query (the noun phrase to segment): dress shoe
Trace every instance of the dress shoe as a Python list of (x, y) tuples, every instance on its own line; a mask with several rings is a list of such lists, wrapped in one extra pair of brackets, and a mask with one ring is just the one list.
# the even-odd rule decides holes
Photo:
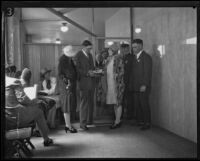
[(70, 133), (77, 133), (77, 130), (75, 128), (71, 127), (72, 128), (65, 127), (65, 130), (66, 134), (69, 130)]
[(44, 146), (51, 146), (49, 145), (53, 144), (53, 140), (49, 138), (43, 142)]
[(88, 130), (90, 129), (86, 126), (80, 126), (80, 128), (86, 131), (87, 130)]
[(110, 129), (115, 129), (120, 127), (121, 126), (121, 122), (117, 123), (118, 124), (115, 123), (110, 126)]
[(147, 130), (151, 128), (151, 126), (149, 125), (144, 125), (139, 129), (142, 130)]

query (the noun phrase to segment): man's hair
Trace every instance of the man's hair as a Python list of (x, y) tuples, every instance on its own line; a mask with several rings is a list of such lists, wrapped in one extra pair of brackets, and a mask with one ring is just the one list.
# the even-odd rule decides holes
[(139, 39), (134, 39), (132, 43), (133, 45), (135, 43), (143, 45), (143, 40)]
[(124, 43), (119, 46), (122, 48), (129, 48), (129, 44), (126, 44)]
[(30, 69), (26, 68), (25, 67), (22, 71), (21, 76), (22, 79), (26, 82), (30, 83), (32, 73)]
[(92, 46), (92, 43), (88, 40), (84, 40), (82, 43), (83, 46), (87, 47), (88, 46)]

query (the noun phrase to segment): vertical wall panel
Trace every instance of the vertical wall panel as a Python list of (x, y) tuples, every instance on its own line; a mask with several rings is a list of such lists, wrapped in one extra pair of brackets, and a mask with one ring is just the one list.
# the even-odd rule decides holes
[(40, 46), (34, 45), (23, 45), (25, 46), (24, 59), (24, 67), (26, 67), (30, 69), (32, 73), (31, 84), (34, 84), (39, 82), (40, 76), (39, 78), (40, 64)]
[[(195, 142), (197, 141), (197, 130), (196, 123), (197, 125), (196, 110), (197, 109), (196, 100), (196, 45), (194, 41), (193, 44), (187, 44), (186, 41), (191, 38), (195, 39), (196, 35), (196, 11), (192, 8), (165, 8), (159, 9), (149, 8), (141, 9), (149, 14), (142, 13), (140, 8), (135, 8), (135, 26), (139, 21), (143, 32), (139, 34), (135, 34), (135, 38), (142, 38), (144, 41), (144, 49), (152, 55), (154, 65), (153, 66), (152, 91), (150, 100), (152, 111), (152, 120), (154, 124), (167, 129), (181, 136), (189, 139)], [(159, 55), (156, 56), (156, 50)], [(156, 68), (160, 67), (160, 69)]]
[[(134, 33), (134, 38), (141, 38), (144, 42), (144, 50), (148, 52), (152, 56), (153, 62), (152, 85), (152, 89), (150, 97), (150, 102), (152, 114), (152, 123), (168, 130), (197, 143), (197, 94), (196, 59), (197, 52), (196, 49), (196, 41), (197, 35), (196, 22), (197, 20), (196, 9), (190, 8), (184, 8), (134, 8), (133, 20), (134, 22), (134, 29), (139, 26), (142, 30), (140, 34)], [(112, 16), (106, 23), (106, 32), (111, 31), (105, 36), (115, 36), (120, 34), (120, 36), (127, 36), (127, 31), (130, 31), (129, 27), (125, 25), (116, 27), (116, 23), (111, 23), (118, 18), (119, 13), (126, 15), (125, 12), (119, 12)], [(129, 17), (127, 16), (122, 19), (123, 24), (129, 24)]]
[(55, 76), (55, 67), (56, 69), (55, 64), (55, 45), (40, 45), (40, 67), (41, 69), (46, 68), (47, 68), (52, 70), (51, 75), (54, 76)]

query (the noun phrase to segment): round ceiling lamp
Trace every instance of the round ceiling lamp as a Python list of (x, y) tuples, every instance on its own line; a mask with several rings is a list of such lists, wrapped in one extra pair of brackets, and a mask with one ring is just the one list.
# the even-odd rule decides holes
[(110, 47), (114, 42), (113, 41), (108, 41), (107, 43)]
[(63, 32), (67, 32), (69, 28), (68, 29), (67, 23), (62, 23), (61, 30)]
[(141, 32), (141, 28), (137, 27), (136, 29), (135, 27), (135, 33), (139, 34)]
[(61, 44), (61, 40), (58, 38), (57, 38), (55, 43), (57, 44)]

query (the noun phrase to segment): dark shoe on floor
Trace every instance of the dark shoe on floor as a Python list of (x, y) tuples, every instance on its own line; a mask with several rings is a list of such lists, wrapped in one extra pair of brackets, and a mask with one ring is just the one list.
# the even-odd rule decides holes
[(89, 130), (90, 129), (86, 126), (80, 126), (81, 129), (87, 131), (85, 130)]
[(65, 130), (66, 134), (69, 130), (70, 133), (77, 133), (77, 130), (75, 128), (71, 127), (72, 128), (65, 127)]
[(110, 129), (115, 129), (120, 127), (121, 126), (121, 122), (120, 122), (116, 124), (115, 123), (110, 126)]
[(145, 125), (141, 127), (140, 130), (147, 130), (151, 128), (151, 126), (149, 125)]
[(49, 146), (53, 144), (53, 140), (49, 138), (50, 139), (48, 139), (43, 142), (44, 146)]

